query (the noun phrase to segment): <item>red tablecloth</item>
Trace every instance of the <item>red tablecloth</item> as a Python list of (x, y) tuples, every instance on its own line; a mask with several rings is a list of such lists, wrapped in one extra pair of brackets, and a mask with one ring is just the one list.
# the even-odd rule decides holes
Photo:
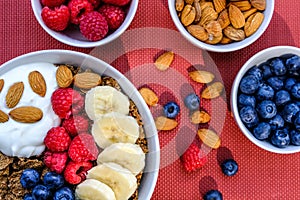
[[(218, 100), (226, 111), (215, 109), (213, 115), (224, 116), (224, 127), (219, 127), (223, 145), (217, 150), (211, 151), (208, 155), (209, 163), (200, 170), (189, 174), (184, 171), (179, 159), (168, 160), (169, 153), (165, 147), (177, 136), (179, 128), (174, 131), (159, 134), (162, 150), (162, 163), (157, 184), (152, 199), (157, 200), (165, 199), (172, 200), (182, 200), (201, 199), (202, 194), (209, 189), (218, 189), (223, 193), (224, 199), (300, 199), (300, 180), (299, 165), (300, 154), (282, 155), (267, 152), (254, 145), (242, 134), (231, 116), (229, 107), (230, 91), (235, 76), (244, 62), (257, 52), (268, 47), (279, 45), (285, 45), (300, 46), (300, 40), (299, 32), (300, 26), (300, 15), (299, 10), (300, 4), (299, 0), (291, 0), (287, 1), (276, 1), (274, 16), (269, 27), (259, 40), (242, 50), (230, 53), (209, 53), (212, 59), (199, 58), (200, 63), (209, 69), (214, 69), (210, 65), (214, 61), (220, 73), (226, 89), (226, 100)], [(22, 54), (43, 49), (68, 49), (92, 54), (110, 63), (130, 78), (134, 83), (139, 85), (144, 80), (142, 76), (151, 76), (154, 72), (149, 63), (153, 63), (153, 58), (163, 50), (173, 50), (176, 55), (172, 68), (182, 80), (188, 80), (187, 73), (192, 64), (188, 58), (199, 55), (200, 50), (189, 44), (177, 31), (169, 14), (167, 0), (140, 0), (138, 11), (130, 27), (119, 40), (119, 42), (107, 45), (111, 53), (104, 53), (102, 48), (76, 48), (60, 43), (54, 39), (43, 30), (34, 17), (29, 0), (25, 1), (10, 0), (8, 1), (0, 1), (1, 17), (0, 33), (1, 37), (1, 43), (0, 64)], [(174, 99), (179, 101), (183, 92), (176, 86), (179, 80), (159, 75), (152, 76), (152, 81), (145, 79), (156, 91), (160, 95), (161, 103)], [(220, 170), (219, 161), (227, 157), (233, 157), (239, 164), (239, 173), (233, 177), (225, 177)], [(201, 105), (209, 110), (214, 109), (210, 103), (203, 101)], [(194, 90), (198, 91), (201, 86), (190, 83)], [(144, 66), (144, 74), (138, 73), (140, 68)], [(166, 84), (161, 84), (164, 78), (168, 78)], [(158, 110), (152, 110), (155, 115)], [(120, 52), (127, 52), (123, 56)]]

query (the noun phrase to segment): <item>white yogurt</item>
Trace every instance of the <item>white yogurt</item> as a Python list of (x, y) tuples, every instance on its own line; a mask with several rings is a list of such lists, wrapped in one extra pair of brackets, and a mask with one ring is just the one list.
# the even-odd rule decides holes
[[(38, 122), (30, 124), (17, 122), (10, 118), (8, 122), (0, 123), (0, 151), (8, 156), (27, 157), (41, 154), (45, 148), (43, 141), (49, 129), (60, 125), (60, 118), (53, 112), (51, 105), (51, 95), (58, 87), (55, 76), (57, 67), (49, 63), (32, 63), (28, 64), (22, 65), (11, 70), (0, 76), (1, 79), (4, 79), (4, 87), (0, 94), (0, 109), (6, 113), (8, 113), (13, 109), (9, 109), (6, 105), (5, 97), (10, 86), (17, 82), (23, 81), (24, 85), (24, 91), (20, 101), (15, 108), (22, 106), (32, 106), (40, 108), (43, 112), (43, 118)], [(28, 81), (28, 74), (35, 70), (40, 72), (43, 76), (46, 82), (47, 90), (45, 97), (42, 97), (32, 91)]]

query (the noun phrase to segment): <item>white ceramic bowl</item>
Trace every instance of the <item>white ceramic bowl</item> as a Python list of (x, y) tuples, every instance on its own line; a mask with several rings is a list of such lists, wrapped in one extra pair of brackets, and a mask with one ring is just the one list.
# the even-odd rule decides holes
[(236, 122), (243, 133), (249, 140), (258, 146), (268, 151), (276, 153), (285, 154), (300, 152), (300, 146), (296, 146), (290, 145), (285, 148), (279, 148), (274, 146), (270, 143), (266, 141), (261, 141), (255, 138), (252, 134), (243, 123), (240, 118), (239, 114), (238, 103), (238, 97), (239, 85), (241, 80), (246, 72), (251, 68), (256, 65), (258, 65), (266, 61), (271, 58), (285, 54), (292, 53), (300, 56), (300, 49), (295, 47), (287, 46), (276, 46), (264, 50), (259, 52), (250, 58), (243, 66), (239, 71), (234, 81), (231, 92), (231, 108)]
[(265, 17), (263, 22), (259, 28), (254, 34), (247, 38), (241, 41), (228, 44), (218, 44), (214, 45), (208, 44), (197, 39), (190, 34), (182, 24), (177, 14), (177, 12), (175, 8), (175, 1), (177, 0), (168, 0), (169, 11), (173, 20), (174, 23), (181, 34), (190, 42), (196, 46), (201, 48), (205, 50), (216, 52), (230, 52), (238, 50), (250, 45), (251, 44), (257, 40), (264, 32), (267, 28), (271, 20), (273, 13), (275, 0), (267, 0), (266, 8), (264, 12), (263, 12)]
[(114, 68), (108, 64), (101, 60), (92, 56), (86, 54), (73, 51), (63, 50), (44, 50), (40, 51), (34, 52), (17, 57), (3, 64), (0, 68), (0, 75), (16, 67), (21, 65), (39, 62), (57, 63), (62, 63), (80, 66), (84, 68), (89, 68), (96, 72), (100, 74), (109, 76), (117, 80), (121, 87), (124, 93), (130, 97), (135, 103), (142, 117), (144, 124), (145, 133), (147, 140), (148, 144), (149, 152), (146, 156), (146, 165), (143, 176), (141, 184), (139, 188), (139, 199), (146, 200), (150, 200), (155, 187), (158, 175), (160, 158), (160, 149), (158, 137), (157, 132), (151, 112), (138, 91), (134, 86), (127, 78)]
[(31, 0), (31, 5), (35, 16), (38, 22), (47, 33), (57, 40), (68, 45), (76, 47), (88, 48), (100, 46), (108, 43), (116, 39), (117, 38), (128, 28), (132, 21), (134, 17), (137, 10), (139, 0), (131, 0), (130, 8), (128, 9), (126, 17), (124, 21), (120, 27), (111, 34), (99, 41), (90, 41), (83, 37), (79, 30), (74, 28), (59, 32), (52, 30), (46, 26), (42, 19), (41, 15), (42, 7), (40, 0)]

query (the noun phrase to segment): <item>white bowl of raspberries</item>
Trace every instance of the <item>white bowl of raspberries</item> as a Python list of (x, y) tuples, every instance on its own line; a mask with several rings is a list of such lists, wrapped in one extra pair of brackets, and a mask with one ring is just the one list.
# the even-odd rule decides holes
[(54, 38), (61, 42), (72, 46), (86, 48), (100, 46), (110, 42), (119, 37), (128, 27), (134, 18), (138, 5), (138, 0), (31, 0), (32, 9), (37, 20), (44, 30)]
[(237, 75), (233, 84), (231, 96), (231, 105), (235, 120), (245, 136), (258, 146), (270, 152), (285, 154), (300, 152), (300, 73), (300, 49), (292, 46), (275, 46), (257, 53), (246, 62)]

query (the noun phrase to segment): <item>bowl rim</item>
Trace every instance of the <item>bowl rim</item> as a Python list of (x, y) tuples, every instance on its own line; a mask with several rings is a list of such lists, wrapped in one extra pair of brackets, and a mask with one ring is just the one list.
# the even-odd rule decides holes
[[(0, 74), (4, 73), (9, 70), (20, 65), (20, 63), (26, 64), (36, 62), (49, 62), (43, 60), (43, 55), (52, 55), (55, 60), (58, 55), (63, 55), (59, 58), (65, 59), (66, 55), (73, 56), (78, 56), (78, 59), (84, 63), (86, 60), (88, 64), (90, 60), (90, 62), (94, 62), (98, 63), (105, 67), (104, 75), (108, 69), (117, 76), (122, 78), (125, 84), (131, 88), (134, 88), (135, 91), (132, 91), (131, 94), (126, 94), (127, 96), (136, 95), (139, 104), (143, 109), (143, 114), (151, 121), (146, 125), (148, 129), (153, 132), (150, 136), (151, 138), (151, 143), (153, 147), (153, 154), (149, 155), (153, 160), (149, 164), (151, 171), (145, 171), (144, 178), (149, 177), (149, 182), (148, 186), (145, 190), (145, 194), (146, 196), (145, 200), (150, 200), (155, 188), (157, 181), (159, 172), (160, 162), (160, 146), (158, 137), (158, 133), (154, 124), (154, 120), (149, 108), (136, 88), (122, 73), (109, 64), (96, 57), (83, 53), (75, 51), (70, 50), (54, 49), (50, 49), (48, 50), (42, 50), (34, 51), (29, 53), (23, 54), (11, 59), (0, 65)], [(33, 57), (39, 57), (38, 60), (40, 61), (34, 61), (22, 62), (22, 60), (27, 59)], [(146, 179), (142, 179), (142, 182)], [(147, 131), (146, 134), (147, 137)], [(147, 154), (146, 157), (147, 160)]]
[(184, 37), (185, 38), (194, 45), (205, 50), (207, 50), (213, 52), (220, 52), (220, 53), (236, 51), (246, 47), (250, 45), (260, 38), (263, 33), (265, 32), (269, 25), (271, 21), (274, 12), (274, 8), (275, 0), (271, 0), (267, 2), (269, 6), (265, 8), (269, 10), (270, 14), (271, 15), (265, 16), (263, 22), (259, 28), (254, 34), (249, 37), (244, 39), (244, 40), (236, 42), (229, 44), (223, 44), (215, 45), (207, 44), (197, 39), (190, 34), (185, 28), (180, 21), (175, 8), (175, 0), (168, 0), (168, 5), (170, 14), (173, 22), (179, 31)]
[[(274, 51), (274, 50), (282, 52), (282, 54), (286, 54), (285, 50), (288, 50), (287, 54), (288, 53), (292, 52), (295, 53), (296, 51), (299, 56), (300, 54), (300, 48), (293, 46), (273, 46), (258, 52), (252, 56), (245, 63), (240, 69), (234, 80), (231, 91), (230, 105), (235, 120), (238, 126), (244, 135), (253, 143), (259, 147), (270, 152), (280, 154), (290, 154), (300, 152), (300, 146), (295, 146), (295, 148), (289, 149), (285, 148), (281, 148), (275, 147), (270, 145), (266, 146), (266, 141), (261, 141), (255, 138), (252, 134), (243, 123), (240, 118), (239, 115), (239, 110), (237, 104), (237, 96), (239, 88), (239, 83), (242, 78), (247, 71), (248, 69), (252, 68), (255, 62), (257, 66), (260, 62), (256, 62), (255, 60), (266, 54), (271, 56), (269, 53)], [(264, 58), (261, 62), (265, 62), (268, 58)], [(272, 54), (273, 58), (277, 56)]]
[[(46, 26), (41, 17), (41, 13), (42, 7), (40, 0), (31, 0), (31, 7), (33, 11), (35, 17), (41, 27), (51, 36), (55, 39), (65, 44), (75, 47), (85, 48), (89, 48), (101, 46), (113, 41), (114, 40), (118, 38), (123, 32), (125, 32), (130, 25), (134, 18), (138, 8), (139, 0), (131, 0), (131, 3), (124, 21), (120, 27), (111, 34), (102, 39), (98, 41), (90, 41), (78, 40), (70, 37), (64, 34), (62, 33), (64, 32), (59, 32), (52, 30)], [(68, 40), (63, 39), (68, 37)], [(128, 14), (131, 13), (131, 15)]]

